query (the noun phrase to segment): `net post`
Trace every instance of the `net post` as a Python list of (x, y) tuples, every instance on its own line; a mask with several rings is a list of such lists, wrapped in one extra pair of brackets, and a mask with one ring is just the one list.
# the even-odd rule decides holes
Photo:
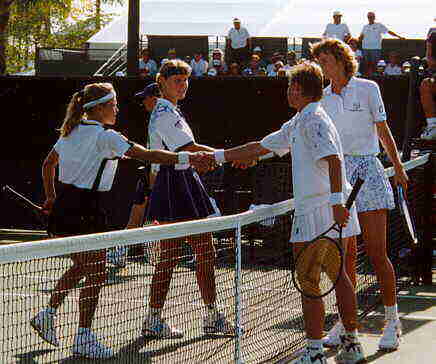
[(238, 219), (237, 224), (235, 228), (236, 232), (235, 261), (235, 328), (236, 332), (235, 345), (234, 359), (236, 364), (243, 364), (244, 362), (242, 357), (241, 348), (241, 339), (242, 335), (241, 320), (241, 295), (242, 271), (241, 267), (242, 263), (241, 250), (241, 221), (242, 220)]

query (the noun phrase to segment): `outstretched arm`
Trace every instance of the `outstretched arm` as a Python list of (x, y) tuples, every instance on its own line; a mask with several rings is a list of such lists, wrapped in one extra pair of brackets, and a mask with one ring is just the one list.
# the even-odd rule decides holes
[(42, 171), (43, 185), (46, 199), (42, 209), (51, 210), (56, 197), (56, 195), (54, 183), (56, 170), (56, 166), (58, 165), (59, 159), (58, 153), (53, 148), (47, 156), (43, 163)]
[[(226, 150), (220, 152), (220, 151), (215, 152), (215, 158), (220, 158), (220, 155), (224, 157), (224, 161), (228, 161), (229, 162), (233, 161), (248, 160), (254, 160), (263, 155), (267, 154), (271, 152), (270, 150), (263, 147), (260, 142), (251, 142), (244, 145), (236, 147)], [(223, 160), (217, 160), (217, 162), (223, 162)]]

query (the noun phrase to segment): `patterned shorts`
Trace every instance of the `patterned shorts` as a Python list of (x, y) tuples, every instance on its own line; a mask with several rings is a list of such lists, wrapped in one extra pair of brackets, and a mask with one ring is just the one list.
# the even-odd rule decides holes
[(358, 176), (365, 181), (356, 199), (357, 212), (362, 212), (385, 209), (394, 209), (395, 205), (392, 187), (381, 163), (376, 156), (345, 156), (345, 162), (347, 178), (351, 185), (353, 186)]

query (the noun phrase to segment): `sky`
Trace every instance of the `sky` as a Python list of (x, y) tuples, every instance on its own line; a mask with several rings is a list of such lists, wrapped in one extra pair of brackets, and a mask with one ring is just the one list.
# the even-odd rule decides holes
[[(367, 22), (366, 15), (368, 11), (374, 11), (376, 15), (376, 20), (384, 24), (392, 31), (408, 38), (425, 38), (428, 28), (435, 25), (436, 11), (436, 0), (329, 0), (314, 0), (310, 1), (304, 0), (142, 0), (144, 4), (141, 17), (143, 22), (164, 22), (177, 24), (186, 21), (192, 21), (184, 14), (189, 14), (193, 22), (212, 23), (224, 22), (231, 26), (231, 19), (235, 16), (240, 17), (244, 25), (257, 36), (276, 36), (283, 35), (300, 37), (305, 36), (312, 36), (316, 37), (323, 33), (327, 23), (332, 21), (332, 11), (339, 10), (343, 12), (342, 22), (348, 24), (353, 36), (358, 36), (362, 28)], [(125, 6), (106, 7), (110, 10), (120, 14), (126, 13), (128, 8), (128, 0), (125, 0)], [(186, 10), (186, 5), (198, 10), (198, 13)], [(174, 12), (163, 11), (168, 6), (174, 8)], [(179, 8), (186, 17), (180, 16)], [(211, 6), (216, 3), (216, 12)], [(205, 11), (200, 11), (203, 6)], [(158, 10), (162, 6), (162, 11)]]

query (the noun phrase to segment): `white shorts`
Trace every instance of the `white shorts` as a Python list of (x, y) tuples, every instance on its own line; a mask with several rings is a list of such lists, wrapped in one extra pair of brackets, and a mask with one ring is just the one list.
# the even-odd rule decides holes
[[(317, 208), (308, 214), (298, 216), (294, 216), (290, 241), (293, 242), (305, 242), (313, 240), (331, 227), (334, 223), (333, 214), (331, 205), (328, 203)], [(350, 211), (350, 218), (347, 225), (342, 231), (342, 237), (348, 237), (355, 236), (360, 234), (360, 226), (358, 221), (357, 212), (354, 204)], [(333, 238), (338, 238), (338, 232), (334, 230), (327, 235)]]

